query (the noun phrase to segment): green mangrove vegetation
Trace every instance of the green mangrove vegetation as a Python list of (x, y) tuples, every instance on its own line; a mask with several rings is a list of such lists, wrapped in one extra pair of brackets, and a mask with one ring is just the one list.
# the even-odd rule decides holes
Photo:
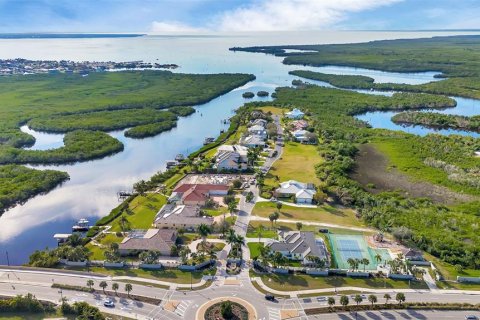
[(353, 115), (367, 111), (394, 109), (405, 109), (427, 105), (438, 107), (452, 102), (448, 97), (440, 96), (408, 93), (396, 94), (391, 97), (386, 97), (315, 86), (303, 86), (299, 88), (281, 88), (277, 90), (274, 105), (288, 108), (299, 107), (314, 121), (315, 132), (319, 135), (319, 153), (326, 160), (316, 166), (317, 177), (322, 181), (320, 189), (344, 205), (355, 207), (360, 217), (369, 224), (379, 229), (392, 233), (397, 239), (405, 244), (418, 247), (451, 264), (459, 264), (467, 268), (480, 268), (480, 237), (478, 209), (480, 202), (476, 201), (462, 204), (449, 205), (434, 203), (431, 199), (406, 197), (394, 191), (386, 190), (374, 194), (365, 190), (364, 186), (352, 179), (350, 175), (356, 168), (355, 158), (360, 144), (368, 143), (380, 146), (382, 151), (390, 157), (392, 167), (414, 178), (428, 181), (477, 197), (480, 193), (476, 186), (448, 179), (448, 174), (443, 168), (429, 165), (427, 158), (433, 157), (467, 172), (479, 167), (480, 159), (473, 156), (473, 152), (480, 147), (480, 142), (472, 137), (453, 136), (447, 137), (434, 134), (423, 137), (388, 130), (370, 129), (365, 123), (354, 118)]
[(121, 142), (106, 133), (100, 131), (76, 130), (66, 134), (64, 138), (64, 146), (56, 149), (42, 150), (30, 150), (7, 147), (0, 148), (0, 164), (25, 164), (29, 163), (42, 164), (70, 163), (74, 162), (90, 160), (100, 158), (122, 151), (124, 146)]
[[(333, 65), (364, 68), (395, 72), (414, 72), (437, 71), (441, 74), (437, 76), (446, 79), (419, 85), (393, 84), (374, 84), (367, 79), (346, 77), (342, 81), (345, 87), (363, 89), (373, 88), (379, 90), (397, 90), (461, 96), (480, 99), (480, 36), (472, 35), (458, 36), (374, 41), (365, 43), (351, 44), (277, 46), (240, 48), (232, 48), (231, 50), (266, 53), (285, 57), (282, 63), (294, 65), (324, 66)], [(286, 53), (284, 49), (308, 50), (310, 52), (302, 52)]]
[(44, 171), (33, 169), (18, 165), (5, 165), (0, 167), (0, 214), (13, 205), (25, 201), (34, 196), (51, 190), (61, 183), (69, 179), (69, 175), (67, 173), (51, 170), (44, 170)]
[(457, 115), (435, 113), (433, 112), (403, 112), (393, 116), (392, 121), (398, 124), (417, 125), (421, 125), (432, 128), (443, 128), (458, 129), (477, 132), (480, 132), (480, 116), (472, 116), (472, 117)]
[[(207, 102), (225, 93), (254, 79), (254, 75), (244, 74), (185, 74), (151, 70), (141, 71), (92, 73), (85, 77), (78, 74), (50, 74), (22, 75), (0, 78), (0, 165), (11, 164), (56, 164), (90, 160), (110, 155), (123, 150), (123, 143), (101, 131), (108, 131), (133, 127), (125, 134), (130, 137), (140, 138), (154, 135), (174, 127), (179, 116), (186, 116), (196, 111), (190, 106)], [(46, 179), (42, 179), (40, 171), (32, 170), (32, 182), (24, 179), (25, 173), (16, 166), (0, 167), (1, 172), (11, 171), (8, 177), (12, 181), (19, 181), (18, 189), (9, 190), (8, 184), (0, 183), (0, 192), (3, 208), (14, 203), (27, 200), (31, 196), (49, 190), (67, 177), (65, 173), (47, 171), (43, 173)], [(20, 127), (25, 124), (37, 130), (52, 132), (65, 132), (64, 147), (48, 150), (27, 150), (22, 148), (32, 146), (35, 141), (34, 137), (21, 131)]]

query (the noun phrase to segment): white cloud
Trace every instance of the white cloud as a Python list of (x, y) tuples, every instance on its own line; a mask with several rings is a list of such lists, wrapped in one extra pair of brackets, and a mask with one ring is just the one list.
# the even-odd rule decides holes
[(221, 32), (264, 31), (312, 30), (319, 30), (334, 26), (337, 23), (347, 18), (348, 14), (376, 8), (382, 6), (386, 6), (404, 0), (258, 0), (251, 4), (234, 9), (225, 11), (218, 14), (210, 20), (206, 27), (199, 28), (191, 26), (178, 22), (153, 22), (151, 31), (155, 33), (180, 32), (180, 33)]
[(151, 26), (150, 32), (155, 33), (163, 34), (168, 33), (187, 33), (191, 34), (198, 33), (204, 33), (210, 31), (205, 28), (199, 28), (187, 25), (176, 21), (164, 22), (154, 21)]

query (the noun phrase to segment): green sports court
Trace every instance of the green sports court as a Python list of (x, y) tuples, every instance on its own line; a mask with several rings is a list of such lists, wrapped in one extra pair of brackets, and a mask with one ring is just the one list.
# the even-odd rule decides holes
[[(349, 258), (358, 259), (367, 258), (370, 262), (365, 268), (365, 270), (376, 270), (378, 264), (383, 264), (385, 260), (390, 262), (391, 258), (387, 249), (376, 249), (369, 247), (363, 235), (358, 235), (330, 234), (328, 236), (332, 249), (332, 255), (337, 265), (337, 269), (349, 269), (351, 268), (347, 261)], [(382, 257), (382, 261), (378, 263), (375, 257), (378, 253)], [(360, 265), (358, 270), (362, 271), (365, 266)]]

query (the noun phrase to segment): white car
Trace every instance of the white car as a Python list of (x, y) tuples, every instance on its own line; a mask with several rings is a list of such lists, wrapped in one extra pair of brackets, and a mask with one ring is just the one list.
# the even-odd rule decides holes
[(111, 300), (108, 299), (104, 301), (104, 305), (105, 307), (114, 308), (115, 306), (114, 302)]

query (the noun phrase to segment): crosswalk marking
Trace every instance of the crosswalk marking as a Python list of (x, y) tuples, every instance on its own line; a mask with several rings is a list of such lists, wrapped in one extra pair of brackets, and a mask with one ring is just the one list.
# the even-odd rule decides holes
[(280, 310), (275, 308), (268, 308), (269, 320), (279, 320), (281, 319)]
[(183, 318), (184, 318), (185, 312), (188, 308), (191, 303), (191, 301), (186, 301), (184, 300), (178, 305), (175, 311), (175, 313)]

